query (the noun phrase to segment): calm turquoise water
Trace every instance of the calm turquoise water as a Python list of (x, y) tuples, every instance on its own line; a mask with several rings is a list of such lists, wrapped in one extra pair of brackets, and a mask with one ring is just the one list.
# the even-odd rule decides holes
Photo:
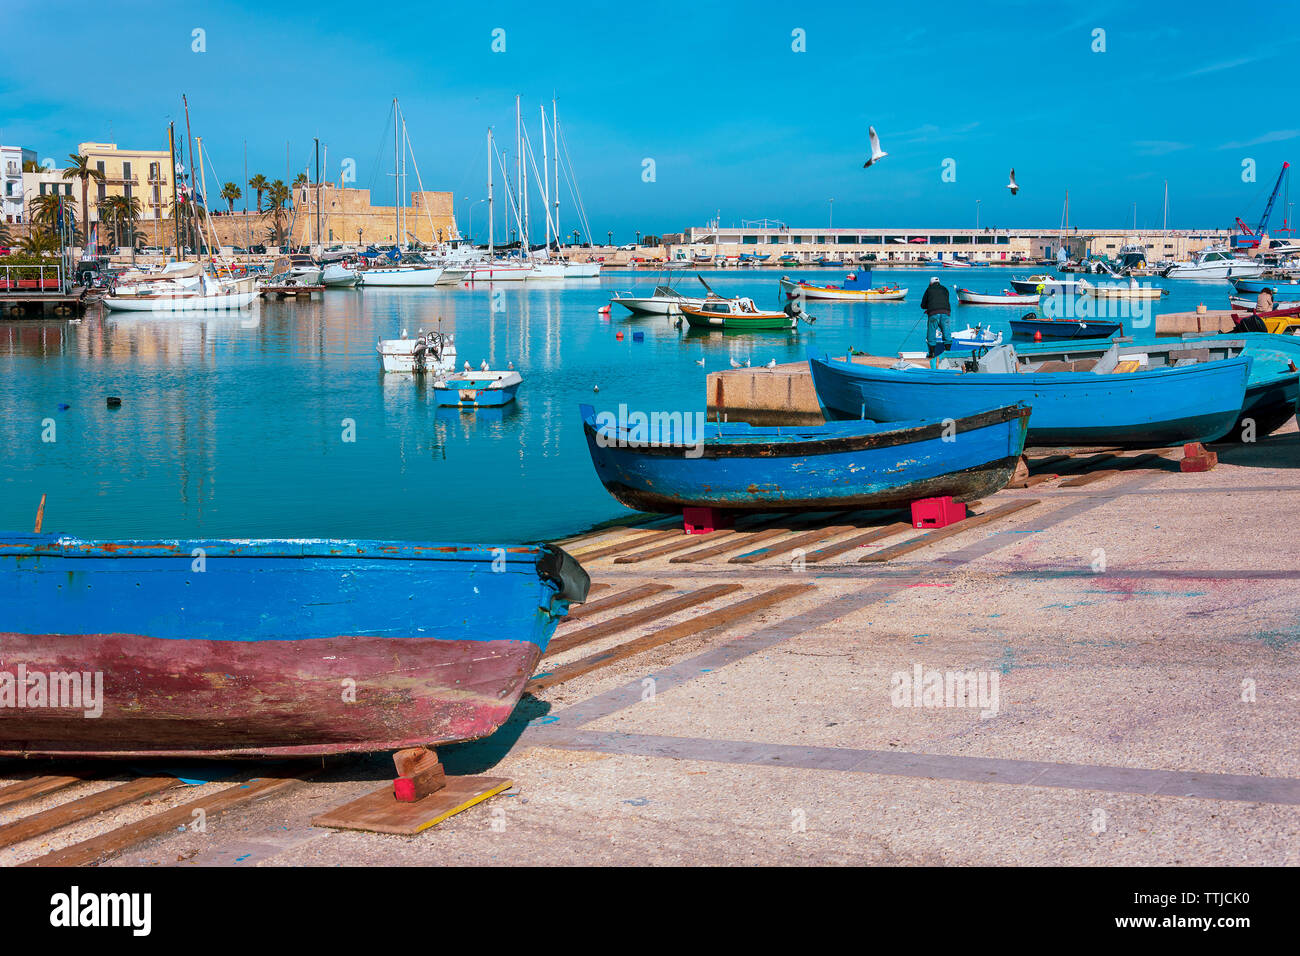
[[(907, 302), (875, 305), (812, 303), (818, 322), (793, 334), (700, 335), (675, 329), (664, 317), (599, 316), (613, 289), (649, 292), (657, 278), (647, 273), (616, 274), (579, 285), (504, 284), (493, 289), (332, 290), (308, 304), (258, 303), (245, 313), (181, 316), (89, 312), (80, 323), (0, 321), (0, 442), (6, 453), (0, 480), (0, 528), (30, 530), (41, 493), (49, 495), (44, 529), (89, 537), (359, 537), (412, 540), (523, 541), (562, 536), (629, 512), (609, 497), (594, 475), (577, 415), (580, 401), (606, 409), (703, 411), (705, 373), (748, 358), (754, 365), (803, 359), (809, 349), (841, 354), (848, 346), (884, 354), (925, 347), (919, 299), (930, 272), (876, 270), (875, 279), (911, 288)], [(470, 412), (435, 407), (429, 385), (381, 372), (375, 342), (407, 330), (438, 326), (455, 333), (460, 360), (515, 366), (525, 377), (516, 404), (503, 410)], [(730, 270), (706, 275), (719, 293), (751, 295), (761, 308), (779, 306), (778, 270)], [(1157, 311), (1226, 307), (1228, 283), (1161, 283), (1174, 289)], [(1017, 269), (944, 271), (945, 284), (998, 292)], [(956, 327), (979, 321), (1001, 327), (1021, 309), (957, 307)], [(842, 273), (816, 271), (798, 274), (836, 282)], [(54, 442), (41, 440), (47, 418), (54, 420)], [(344, 442), (345, 419), (355, 423), (355, 442)], [(105, 408), (108, 394), (124, 398), (120, 409)]]

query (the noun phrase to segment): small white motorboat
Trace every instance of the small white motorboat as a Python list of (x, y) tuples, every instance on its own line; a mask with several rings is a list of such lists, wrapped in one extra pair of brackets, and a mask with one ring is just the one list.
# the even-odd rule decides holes
[(430, 286), (438, 284), (444, 270), (441, 266), (398, 265), (398, 266), (370, 268), (360, 272), (360, 284), (364, 287), (372, 286), (377, 287)]
[(330, 263), (323, 267), (320, 283), (328, 287), (353, 287), (359, 282), (360, 274), (358, 270), (348, 268), (340, 263)]
[(635, 313), (639, 313), (672, 316), (681, 314), (682, 306), (697, 308), (703, 305), (705, 299), (688, 297), (667, 286), (657, 286), (652, 296), (635, 296), (628, 293), (615, 292), (610, 304), (616, 303)]
[(963, 304), (1034, 306), (1039, 303), (1039, 293), (1025, 294), (1010, 290), (1003, 290), (999, 293), (978, 293), (968, 289), (958, 288), (956, 292), (958, 301)]
[(977, 325), (953, 332), (947, 348), (951, 351), (957, 351), (970, 350), (978, 348), (990, 348), (1000, 345), (1002, 341), (1002, 335), (1000, 331), (995, 333), (992, 329)]
[(456, 353), (454, 338), (450, 333), (426, 332), (422, 328), (412, 340), (403, 329), (401, 338), (392, 340), (380, 340), (377, 344), (384, 372), (407, 373), (432, 372), (439, 375), (450, 373), (455, 369)]
[(1130, 279), (1126, 282), (1106, 282), (1094, 284), (1081, 279), (1077, 288), (1080, 293), (1099, 298), (1114, 298), (1148, 300), (1158, 299), (1168, 293), (1163, 288), (1141, 284), (1135, 279)]
[(1014, 291), (1021, 294), (1052, 294), (1059, 293), (1072, 294), (1076, 292), (1080, 280), (1070, 279), (1063, 279), (1043, 274), (1030, 276), (1026, 278), (1011, 278), (1010, 283)]

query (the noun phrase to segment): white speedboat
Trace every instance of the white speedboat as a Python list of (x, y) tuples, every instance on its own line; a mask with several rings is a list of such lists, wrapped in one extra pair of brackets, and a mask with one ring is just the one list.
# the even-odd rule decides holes
[(1167, 278), (1192, 279), (1216, 279), (1260, 276), (1265, 268), (1263, 263), (1235, 256), (1232, 251), (1224, 247), (1212, 246), (1194, 254), (1190, 261), (1176, 262), (1162, 273)]
[(1026, 306), (1037, 306), (1040, 296), (1036, 293), (1019, 293), (1008, 290), (1003, 290), (998, 293), (979, 293), (963, 288), (957, 288), (956, 293), (959, 303), (967, 304)]
[(625, 293), (616, 292), (611, 300), (611, 304), (615, 303), (627, 308), (629, 312), (670, 316), (681, 315), (681, 306), (699, 308), (704, 304), (705, 299), (688, 297), (666, 286), (659, 286), (654, 291), (653, 295), (640, 297)]
[(440, 376), (455, 370), (456, 350), (453, 336), (449, 333), (427, 332), (421, 329), (414, 339), (408, 337), (404, 329), (399, 339), (378, 341), (377, 348), (385, 372), (404, 373), (431, 372)]
[(360, 274), (358, 270), (348, 268), (338, 261), (323, 266), (321, 283), (328, 287), (349, 287), (354, 286), (359, 282)]
[(1078, 288), (1079, 292), (1097, 298), (1108, 298), (1150, 300), (1158, 299), (1168, 293), (1162, 288), (1147, 284), (1141, 284), (1133, 277), (1126, 281), (1090, 283), (1085, 280), (1080, 280)]
[(1063, 279), (1043, 274), (1041, 275), (1032, 275), (1026, 278), (1011, 278), (1010, 283), (1014, 291), (1021, 294), (1076, 294), (1079, 290), (1078, 286), (1081, 280), (1071, 279)]
[(360, 272), (360, 284), (364, 287), (432, 286), (437, 284), (445, 270), (439, 266), (403, 265), (370, 268)]

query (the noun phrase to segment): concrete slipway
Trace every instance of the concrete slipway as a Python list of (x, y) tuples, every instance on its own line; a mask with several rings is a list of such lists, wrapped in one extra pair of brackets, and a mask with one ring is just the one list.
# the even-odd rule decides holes
[[(416, 837), (313, 829), (312, 816), (376, 788), (393, 775), (387, 757), (247, 772), (292, 777), (286, 786), (208, 818), (205, 832), (170, 827), (96, 857), (108, 865), (543, 864), (1300, 864), (1300, 591), (1294, 518), (1300, 511), (1300, 437), (1292, 421), (1283, 432), (1252, 446), (1220, 447), (1220, 465), (1206, 474), (1180, 474), (1175, 451), (1164, 457), (1085, 460), (1082, 480), (1069, 478), (1071, 462), (1042, 459), (1030, 487), (1006, 490), (978, 507), (985, 512), (1024, 500), (1038, 503), (879, 562), (858, 560), (916, 534), (905, 528), (817, 561), (817, 551), (863, 535), (851, 529), (810, 547), (802, 571), (789, 552), (743, 565), (728, 560), (749, 551), (743, 529), (717, 540), (719, 553), (682, 564), (678, 539), (619, 528), (570, 543), (603, 588), (590, 597), (593, 612), (561, 627), (560, 639), (585, 629), (583, 642), (552, 657), (511, 724), (491, 740), (440, 752), (449, 772), (510, 776), (514, 788)], [(240, 787), (223, 782), (168, 790), (108, 813), (0, 849), (0, 865), (34, 860), (199, 797)], [(985, 720), (977, 709), (894, 707), (890, 680), (919, 664), (925, 669), (981, 672), (998, 680), (998, 713)], [(104, 790), (107, 782), (91, 780), (0, 811), (0, 824)], [(655, 619), (676, 595), (736, 584), (733, 590)], [(7, 764), (2, 782), (30, 777), (39, 767)], [(656, 593), (610, 608), (639, 587)]]

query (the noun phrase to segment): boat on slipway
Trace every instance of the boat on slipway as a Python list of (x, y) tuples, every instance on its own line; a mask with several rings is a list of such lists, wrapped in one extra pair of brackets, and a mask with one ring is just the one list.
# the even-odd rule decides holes
[(958, 288), (956, 294), (959, 302), (964, 304), (1025, 306), (1036, 306), (1039, 301), (1039, 293), (1021, 293), (1011, 290), (1004, 290), (999, 293), (978, 293), (968, 289)]
[(1021, 359), (1012, 345), (998, 346), (976, 359), (943, 356), (934, 370), (906, 364), (881, 369), (848, 361), (809, 358), (817, 397), (828, 419), (867, 419), (884, 422), (957, 416), (1004, 404), (1023, 403), (1033, 409), (1028, 440), (1029, 444), (1067, 447), (1101, 445), (1150, 447), (1219, 440), (1234, 426), (1244, 400), (1253, 361), (1248, 354), (1214, 360), (1198, 352), (1170, 356), (1174, 364), (1142, 363), (1142, 352), (1121, 355), (1118, 343), (1112, 343), (1100, 357), (1069, 362), (1029, 355)]
[(878, 424), (864, 421), (832, 422), (818, 426), (757, 427), (743, 423), (706, 423), (700, 435), (685, 435), (685, 422), (649, 443), (646, 436), (585, 404), (580, 409), (589, 451), (598, 476), (612, 496), (630, 509), (674, 513), (686, 507), (709, 507), (739, 511), (812, 510), (843, 508), (898, 508), (918, 499), (949, 495), (962, 501), (985, 497), (1005, 487), (1022, 452), (1030, 410), (1023, 405), (995, 408), (956, 418)]
[(779, 280), (782, 288), (790, 299), (801, 297), (807, 300), (850, 301), (903, 301), (907, 294), (907, 288), (901, 288), (895, 283), (889, 286), (871, 287), (872, 276), (870, 271), (848, 273), (840, 285), (820, 285), (783, 276)]
[(1249, 420), (1254, 436), (1263, 437), (1278, 429), (1295, 415), (1300, 396), (1300, 341), (1291, 337), (1258, 333), (1226, 333), (1218, 336), (1187, 337), (1175, 342), (1158, 344), (1113, 343), (1104, 339), (1073, 342), (1067, 345), (1022, 347), (1017, 351), (1023, 362), (1063, 362), (1081, 365), (1100, 360), (1114, 348), (1121, 361), (1137, 360), (1142, 368), (1155, 369), (1248, 356), (1252, 362), (1243, 401), (1237, 419), (1223, 440), (1239, 440)]
[[(585, 601), (590, 580), (577, 561), (556, 546), (350, 540), (85, 540), (53, 534), (0, 534), (0, 593), (5, 667), (36, 674), (102, 675), (101, 712), (90, 720), (84, 707), (0, 707), (0, 755), (27, 757), (289, 757), (392, 750), (488, 737), (507, 720), (570, 603)], [(350, 681), (359, 689), (353, 701), (339, 691)], [(195, 573), (195, 555), (202, 555), (207, 574)]]

